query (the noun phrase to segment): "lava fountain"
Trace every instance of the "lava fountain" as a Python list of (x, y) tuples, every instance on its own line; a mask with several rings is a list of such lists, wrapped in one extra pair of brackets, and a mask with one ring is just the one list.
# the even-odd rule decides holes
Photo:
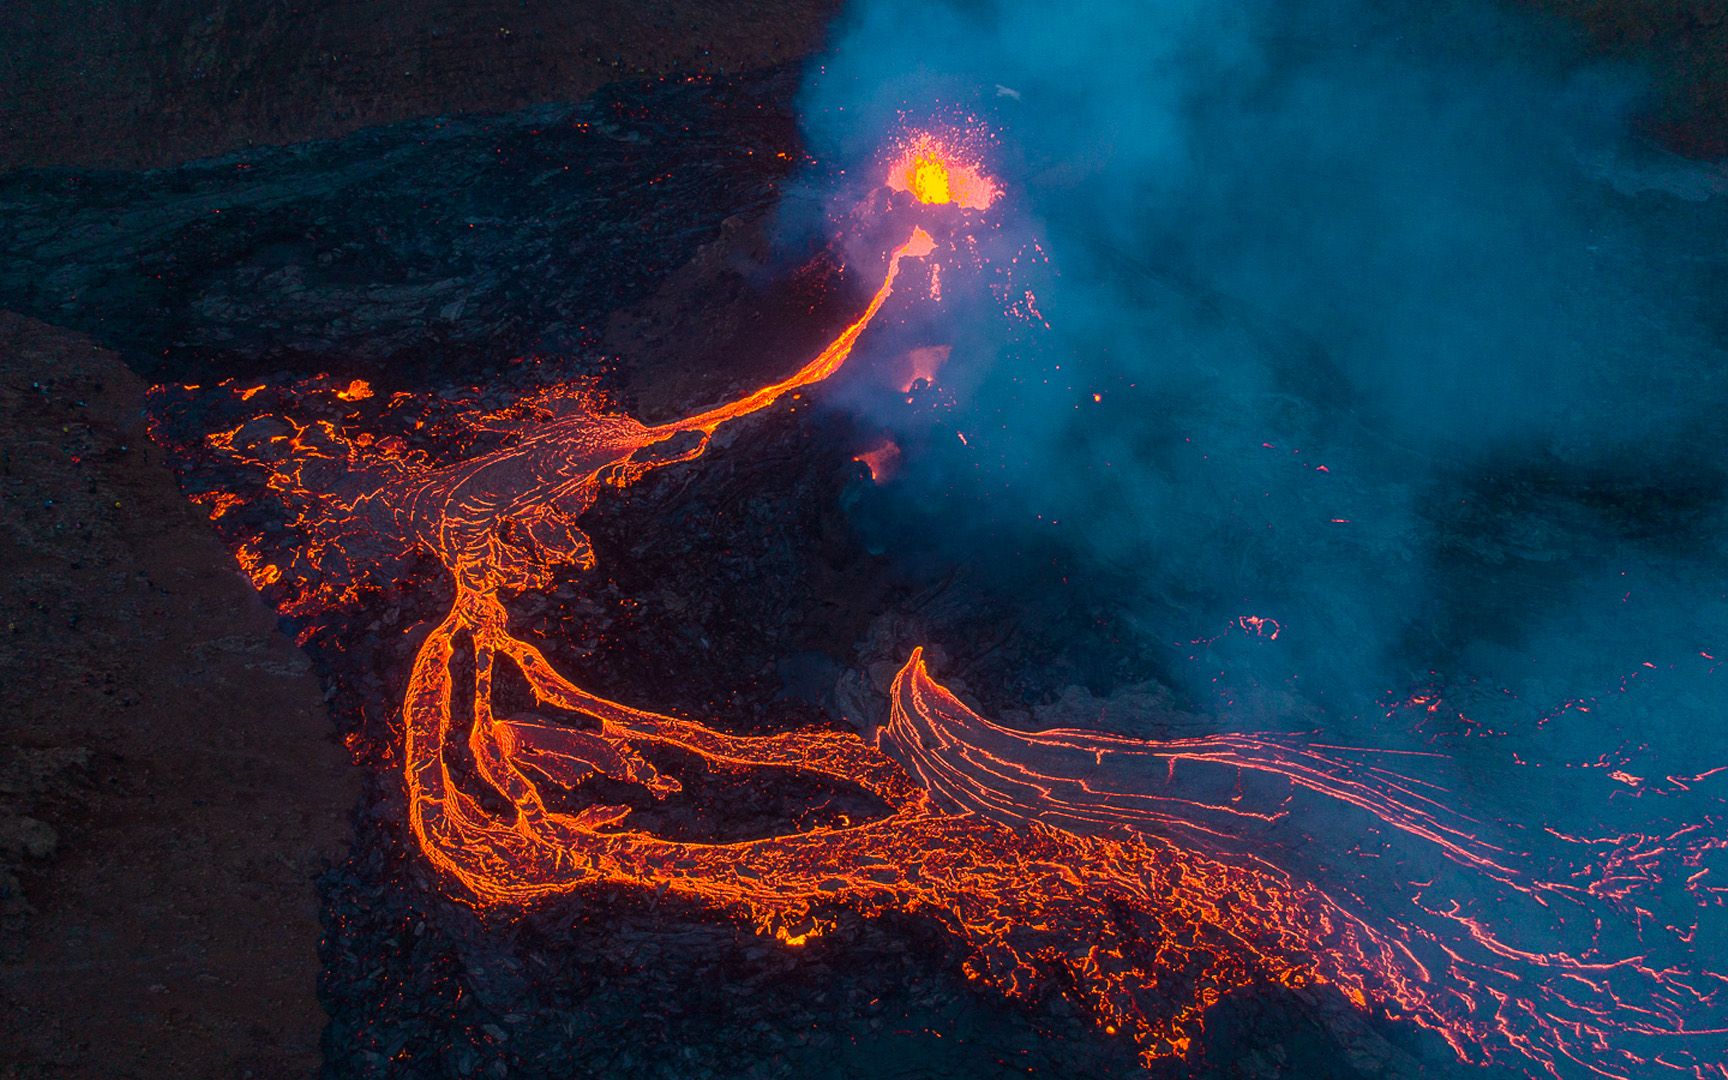
[(889, 169), (887, 185), (892, 190), (909, 193), (920, 203), (927, 205), (954, 205), (967, 210), (986, 211), (1000, 194), (996, 183), (982, 171), (978, 163), (933, 133), (920, 132), (907, 139)]
[[(554, 569), (592, 570), (596, 558), (579, 521), (604, 490), (704, 455), (715, 432), (837, 373), (892, 297), (904, 266), (937, 250), (932, 234), (917, 226), (889, 255), (871, 298), (825, 349), (787, 378), (674, 423), (646, 426), (572, 384), (557, 386), (486, 422), (508, 429), (499, 447), (444, 464), (337, 421), (300, 422), (267, 412), (207, 438), (201, 452), (251, 472), (291, 520), (286, 534), (241, 538), (239, 562), (285, 614), (304, 619), (360, 600), (365, 564), (415, 552), (433, 555), (453, 587), (451, 607), (418, 649), (401, 701), (402, 774), (412, 837), (453, 893), (479, 905), (517, 905), (596, 886), (666, 891), (721, 911), (794, 948), (831, 927), (835, 911), (912, 913), (938, 922), (967, 946), (966, 974), (1011, 998), (1035, 1000), (1052, 985), (1073, 988), (1102, 1029), (1134, 1040), (1144, 1061), (1188, 1054), (1211, 1006), (1233, 991), (1257, 985), (1334, 987), (1356, 1006), (1439, 1032), (1462, 1060), (1549, 1073), (1625, 1076), (1660, 1066), (1695, 1076), (1723, 1076), (1722, 975), (1610, 952), (1602, 927), (1639, 901), (1621, 866), (1602, 890), (1588, 868), (1569, 877), (1549, 872), (1579, 839), (1554, 833), (1555, 860), (1498, 847), (1452, 804), (1437, 755), (1379, 752), (1248, 733), (1156, 742), (1081, 730), (1021, 731), (988, 720), (939, 683), (916, 648), (892, 682), (884, 723), (872, 739), (834, 727), (741, 737), (717, 724), (663, 715), (588, 692), (512, 629), (507, 599), (549, 585)], [(670, 840), (633, 823), (631, 809), (584, 794), (597, 776), (664, 798), (682, 787), (642, 752), (672, 746), (724, 774), (810, 773), (872, 794), (886, 809), (874, 819), (736, 842)], [(997, 183), (930, 136), (914, 136), (889, 168), (885, 184), (924, 205), (980, 215), (998, 201)], [(1373, 834), (1423, 876), (1388, 879), (1390, 861), (1286, 859), (1307, 820), (1346, 821), (1353, 835)], [(1703, 857), (1717, 833), (1699, 824), (1676, 832), (1641, 873)], [(536, 709), (499, 712), (493, 687), (507, 674), (527, 684)], [(207, 499), (220, 518), (241, 496), (218, 491)]]

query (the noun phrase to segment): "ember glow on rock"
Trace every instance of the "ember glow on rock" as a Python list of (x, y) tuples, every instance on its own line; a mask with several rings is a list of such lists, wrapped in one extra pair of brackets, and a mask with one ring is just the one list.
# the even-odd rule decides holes
[(373, 391), (367, 380), (355, 379), (344, 389), (336, 391), (336, 397), (346, 401), (359, 401), (373, 396)]
[(897, 470), (901, 454), (900, 448), (891, 440), (884, 440), (873, 448), (855, 455), (853, 460), (864, 465), (872, 481), (879, 484), (884, 483), (891, 479)]
[[(666, 716), (589, 692), (511, 628), (508, 598), (551, 585), (555, 571), (592, 570), (595, 552), (578, 522), (604, 489), (703, 455), (715, 430), (833, 376), (892, 297), (903, 263), (935, 252), (932, 235), (918, 228), (893, 252), (865, 309), (810, 361), (785, 379), (683, 420), (652, 427), (606, 408), (589, 390), (557, 385), (508, 414), (509, 435), (498, 448), (440, 464), (367, 432), (266, 414), (208, 438), (206, 450), (262, 474), (265, 492), (291, 509), (298, 546), (283, 559), (262, 535), (241, 545), (239, 563), (287, 614), (305, 617), (357, 601), (365, 587), (356, 563), (365, 550), (430, 552), (449, 576), (454, 599), (417, 652), (402, 699), (402, 759), (410, 828), (421, 851), (457, 895), (480, 905), (518, 904), (595, 886), (663, 891), (711, 906), (794, 948), (833, 928), (837, 911), (913, 913), (940, 923), (970, 950), (965, 973), (1011, 998), (1035, 1002), (1053, 991), (1075, 996), (1105, 1032), (1134, 1040), (1144, 1061), (1187, 1055), (1221, 997), (1251, 986), (1333, 987), (1355, 1005), (1437, 1032), (1464, 1061), (1557, 1074), (1633, 1075), (1655, 1062), (1690, 1076), (1724, 1076), (1720, 1020), (1728, 975), (1657, 964), (1601, 946), (1602, 926), (1638, 910), (1653, 882), (1703, 872), (1721, 850), (1720, 821), (1677, 827), (1672, 835), (1612, 837), (1607, 849), (1639, 855), (1600, 860), (1604, 839), (1547, 831), (1542, 851), (1508, 851), (1458, 808), (1439, 755), (1339, 747), (1276, 734), (1227, 734), (1159, 741), (1074, 729), (1024, 731), (990, 721), (937, 681), (915, 646), (890, 686), (885, 722), (872, 738), (825, 726), (743, 737), (714, 722)], [(667, 839), (635, 823), (630, 808), (584, 795), (599, 776), (663, 798), (683, 789), (642, 751), (672, 746), (723, 775), (808, 774), (870, 793), (886, 808), (878, 817), (729, 843)], [(889, 175), (928, 203), (987, 207), (996, 187), (973, 169), (942, 158), (942, 174), (914, 155)], [(527, 685), (536, 707), (500, 713), (493, 689), (504, 678)], [(1239, 628), (1269, 641), (1281, 631), (1272, 619), (1242, 615)], [(860, 458), (880, 480), (890, 444)], [(1687, 932), (1650, 918), (1650, 935)], [(231, 499), (212, 497), (213, 518), (230, 511)]]
[(904, 372), (899, 388), (902, 393), (909, 392), (921, 383), (934, 384), (941, 368), (948, 360), (952, 351), (951, 345), (921, 346), (911, 350), (906, 354)]

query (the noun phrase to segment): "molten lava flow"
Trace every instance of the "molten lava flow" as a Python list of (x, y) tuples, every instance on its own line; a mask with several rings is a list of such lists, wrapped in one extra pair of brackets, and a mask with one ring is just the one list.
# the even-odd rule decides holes
[[(509, 414), (510, 438), (497, 448), (437, 467), (393, 440), (264, 415), (209, 438), (209, 450), (262, 472), (266, 489), (293, 510), (299, 550), (277, 553), (261, 535), (241, 544), (241, 565), (291, 613), (304, 616), (356, 600), (363, 559), (429, 551), (449, 573), (455, 598), (414, 659), (401, 711), (410, 828), (427, 860), (477, 904), (516, 903), (598, 885), (666, 891), (726, 912), (793, 946), (832, 928), (836, 910), (916, 912), (943, 925), (968, 946), (967, 974), (1013, 998), (1031, 1000), (1067, 986), (1105, 1029), (1132, 1037), (1146, 1060), (1187, 1053), (1210, 1007), (1231, 991), (1259, 984), (1335, 987), (1354, 1003), (1438, 1031), (1465, 1060), (1622, 1077), (1657, 1064), (1698, 1076), (1722, 1074), (1719, 1022), (1728, 977), (1648, 961), (1640, 945), (1610, 952), (1604, 927), (1643, 897), (1638, 883), (1668, 861), (1702, 858), (1711, 833), (1637, 838), (1632, 854), (1574, 874), (1539, 876), (1450, 805), (1435, 755), (1376, 753), (1264, 734), (1154, 741), (1080, 730), (1021, 731), (987, 720), (934, 680), (917, 648), (895, 678), (877, 738), (816, 727), (754, 737), (638, 709), (585, 691), (510, 629), (506, 597), (549, 584), (555, 567), (593, 568), (594, 552), (578, 522), (602, 488), (702, 454), (715, 430), (837, 372), (892, 293), (902, 259), (928, 256), (934, 243), (921, 228), (890, 255), (883, 280), (859, 317), (791, 377), (679, 422), (651, 427), (559, 388)], [(631, 808), (582, 797), (596, 776), (663, 798), (682, 789), (642, 753), (672, 746), (721, 774), (807, 773), (869, 792), (887, 808), (874, 820), (721, 844), (666, 839), (635, 823)], [(518, 674), (537, 705), (500, 715), (493, 686)], [(1603, 841), (1551, 832), (1555, 851), (1600, 850)], [(947, 197), (968, 206), (963, 172), (946, 164)], [(937, 179), (912, 173), (907, 189), (935, 195)], [(212, 515), (232, 520), (230, 498), (214, 497)], [(1351, 852), (1327, 850), (1325, 836), (1352, 838)], [(1275, 638), (1276, 623), (1255, 619), (1255, 633)]]
[(1000, 193), (996, 184), (973, 163), (965, 160), (931, 134), (921, 134), (909, 140), (890, 169), (889, 186), (894, 190), (909, 193), (921, 203), (928, 205), (956, 205), (969, 210), (986, 210)]
[(710, 434), (725, 422), (764, 408), (792, 390), (821, 381), (837, 371), (849, 355), (857, 340), (891, 294), (901, 260), (905, 258), (924, 258), (934, 250), (934, 240), (921, 228), (914, 228), (912, 235), (891, 254), (886, 277), (861, 316), (850, 325), (822, 352), (792, 376), (755, 392), (738, 401), (654, 430), (667, 436), (692, 431)]

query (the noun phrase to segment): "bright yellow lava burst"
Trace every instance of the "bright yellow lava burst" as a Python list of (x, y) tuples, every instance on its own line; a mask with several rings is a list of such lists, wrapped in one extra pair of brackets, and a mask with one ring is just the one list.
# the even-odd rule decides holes
[(905, 144), (899, 157), (890, 167), (887, 181), (890, 188), (912, 194), (919, 202), (929, 205), (955, 205), (968, 210), (983, 210), (988, 208), (1000, 192), (997, 185), (975, 165), (927, 132), (916, 136)]
[(925, 153), (916, 159), (913, 166), (910, 187), (913, 194), (921, 202), (928, 204), (948, 204), (951, 200), (949, 171), (942, 159), (933, 153)]

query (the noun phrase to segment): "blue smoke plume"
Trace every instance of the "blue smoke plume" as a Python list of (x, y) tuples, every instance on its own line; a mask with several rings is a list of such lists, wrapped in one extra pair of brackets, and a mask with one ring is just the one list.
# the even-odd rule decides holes
[[(996, 257), (1022, 256), (1008, 287), (945, 285), (944, 303), (883, 348), (951, 344), (942, 409), (908, 405), (905, 396), (854, 394), (849, 404), (907, 448), (899, 475), (854, 508), (860, 532), (914, 573), (962, 566), (1004, 593), (1065, 590), (1143, 647), (1154, 677), (1222, 728), (1319, 726), (1380, 743), (1505, 731), (1554, 761), (1728, 758), (1718, 718), (1727, 699), (1712, 658), (1728, 655), (1723, 472), (1728, 203), (1720, 170), (1678, 160), (1632, 135), (1641, 73), (1592, 61), (1562, 25), (1488, 2), (1128, 3), (1058, 5), (1030, 0), (868, 0), (851, 8), (805, 88), (803, 110), (812, 155), (874, 178), (880, 145), (908, 126), (971, 117), (995, 136), (983, 157), (1005, 188), (985, 241)], [(1003, 316), (1025, 288), (1036, 294), (1036, 319)]]

